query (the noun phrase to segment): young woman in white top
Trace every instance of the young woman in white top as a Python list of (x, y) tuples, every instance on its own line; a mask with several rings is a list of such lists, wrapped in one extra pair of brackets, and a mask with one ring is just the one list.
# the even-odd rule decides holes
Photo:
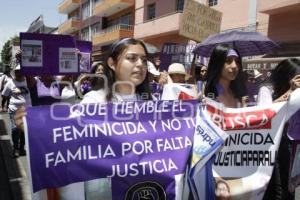
[[(290, 95), (295, 89), (300, 88), (300, 60), (295, 58), (290, 58), (284, 60), (280, 62), (272, 72), (271, 78), (271, 83), (270, 87), (264, 86), (260, 89), (258, 96), (258, 105), (267, 105), (273, 102), (287, 101)], [(264, 200), (279, 200), (294, 199), (295, 192), (289, 191), (288, 187), (289, 183), (290, 168), (291, 148), (292, 143), (287, 134), (289, 125), (292, 121), (293, 117), (299, 116), (299, 110), (289, 121), (285, 126), (278, 151), (276, 160), (274, 168), (270, 182), (265, 193)], [(294, 122), (298, 119), (295, 118)]]
[[(113, 44), (111, 47), (109, 55), (104, 67), (104, 74), (106, 78), (107, 84), (104, 83), (102, 89), (89, 91), (84, 97), (81, 103), (102, 103), (112, 101), (123, 101), (146, 100), (152, 99), (149, 84), (147, 72), (147, 51), (143, 42), (132, 38), (125, 38)], [(97, 197), (99, 199), (111, 199), (110, 180), (105, 178), (89, 181), (84, 183), (85, 193), (87, 199), (92, 199)], [(83, 182), (77, 183), (59, 189), (60, 191), (60, 195), (66, 197), (74, 196), (79, 197), (78, 195), (82, 194)], [(22, 117), (26, 115), (26, 111), (24, 107), (19, 109), (14, 118), (18, 127), (23, 128)], [(74, 194), (74, 190), (79, 193)], [(99, 83), (96, 80), (95, 83)]]
[(145, 46), (142, 41), (131, 38), (126, 38), (113, 44), (104, 69), (104, 77), (106, 77), (107, 82), (103, 84), (104, 88), (97, 91), (92, 91), (86, 94), (83, 99), (82, 103), (98, 103), (99, 101), (103, 101), (103, 94), (105, 94), (105, 101), (115, 101), (138, 100), (148, 100), (152, 99), (149, 85), (147, 69), (147, 51)]
[(233, 108), (240, 107), (239, 105), (244, 106), (247, 93), (245, 84), (245, 80), (243, 76), (242, 69), (242, 63), (241, 58), (237, 50), (233, 49), (225, 44), (218, 44), (214, 49), (211, 55), (210, 60), (208, 65), (208, 69), (206, 77), (207, 78), (204, 92), (206, 97), (212, 98), (224, 104), (224, 106)]

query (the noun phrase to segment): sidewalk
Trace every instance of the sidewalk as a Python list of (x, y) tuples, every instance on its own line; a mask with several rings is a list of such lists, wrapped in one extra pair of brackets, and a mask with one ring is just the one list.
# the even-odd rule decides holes
[[(24, 166), (28, 166), (27, 165), (26, 157), (13, 158), (12, 153), (12, 149), (10, 129), (10, 122), (9, 117), (7, 113), (1, 113), (0, 116), (0, 163), (1, 177), (0, 184), (1, 182), (0, 189), (0, 200), (8, 200), (12, 199), (17, 200), (31, 200), (31, 195), (30, 190), (29, 183), (26, 171), (24, 170)], [(2, 175), (3, 172), (3, 177)]]

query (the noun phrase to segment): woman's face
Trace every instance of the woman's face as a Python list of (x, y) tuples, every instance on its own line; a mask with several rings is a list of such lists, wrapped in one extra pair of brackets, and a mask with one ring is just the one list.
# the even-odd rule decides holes
[(225, 62), (222, 70), (221, 79), (227, 80), (230, 81), (235, 80), (238, 74), (240, 66), (238, 59), (238, 57), (234, 56), (229, 56), (228, 58), (227, 56), (226, 62)]
[(117, 63), (114, 63), (111, 67), (114, 71), (115, 73), (116, 81), (128, 81), (132, 83), (136, 86), (140, 85), (145, 79), (147, 71), (147, 60), (146, 53), (144, 49), (141, 45), (137, 44), (138, 45), (131, 45), (127, 47), (119, 57)]
[(95, 72), (96, 75), (104, 75), (104, 66), (100, 64), (97, 68), (97, 70)]
[(206, 66), (202, 66), (200, 70), (200, 74), (201, 78), (205, 78), (207, 73), (207, 67)]
[(218, 183), (217, 187), (215, 193), (216, 191), (216, 196), (220, 198), (217, 199), (223, 199), (221, 200), (229, 199), (230, 194), (229, 193), (227, 186), (223, 183)]

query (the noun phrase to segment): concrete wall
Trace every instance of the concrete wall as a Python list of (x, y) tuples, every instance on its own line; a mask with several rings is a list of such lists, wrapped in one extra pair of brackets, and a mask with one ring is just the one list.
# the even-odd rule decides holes
[(167, 35), (166, 35), (158, 37), (146, 39), (144, 39), (144, 41), (151, 44), (155, 46), (159, 49), (161, 50), (164, 43), (168, 43), (166, 42), (173, 43), (184, 43), (184, 44), (188, 43), (188, 39), (184, 37), (180, 36), (177, 34), (169, 34)]
[(148, 13), (147, 6), (153, 3), (157, 4), (156, 5), (155, 10), (155, 18), (158, 18), (165, 15), (170, 13), (174, 13), (176, 8), (176, 0), (136, 0), (135, 8), (136, 10), (136, 24), (142, 23), (146, 21), (147, 21), (147, 17)]
[(173, 14), (162, 17), (149, 21), (145, 23), (136, 24), (135, 27), (135, 32), (134, 34), (136, 38), (152, 37), (156, 37), (167, 33), (176, 32), (178, 33), (179, 29), (180, 18), (182, 14), (183, 13), (175, 13), (177, 14)]
[(221, 30), (233, 29), (236, 28), (248, 26), (249, 6), (249, 1), (254, 1), (252, 0), (219, 0), (217, 5), (212, 7), (213, 8), (223, 13), (222, 19)]
[(268, 36), (274, 40), (276, 41), (285, 42), (299, 42), (300, 40), (300, 9), (299, 11), (287, 12), (288, 13), (277, 14), (271, 15), (269, 19)]
[(266, 35), (272, 39), (279, 42), (300, 42), (300, 0), (258, 0), (258, 12), (257, 16), (258, 20), (258, 30)]

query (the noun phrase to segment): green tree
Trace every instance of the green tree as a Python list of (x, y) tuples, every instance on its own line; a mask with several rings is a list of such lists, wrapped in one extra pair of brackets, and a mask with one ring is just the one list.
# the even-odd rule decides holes
[(20, 40), (19, 36), (15, 35), (17, 36), (12, 37), (10, 40), (12, 45), (16, 46), (20, 46)]
[(11, 44), (9, 39), (8, 42), (7, 40), (3, 46), (1, 53), (1, 59), (4, 65), (5, 64), (10, 64), (11, 60)]
[(2, 64), (9, 65), (11, 64), (12, 58), (12, 46), (18, 46), (20, 45), (20, 41), (19, 36), (16, 36), (12, 37), (7, 41), (6, 42), (3, 46), (1, 53), (1, 56)]

